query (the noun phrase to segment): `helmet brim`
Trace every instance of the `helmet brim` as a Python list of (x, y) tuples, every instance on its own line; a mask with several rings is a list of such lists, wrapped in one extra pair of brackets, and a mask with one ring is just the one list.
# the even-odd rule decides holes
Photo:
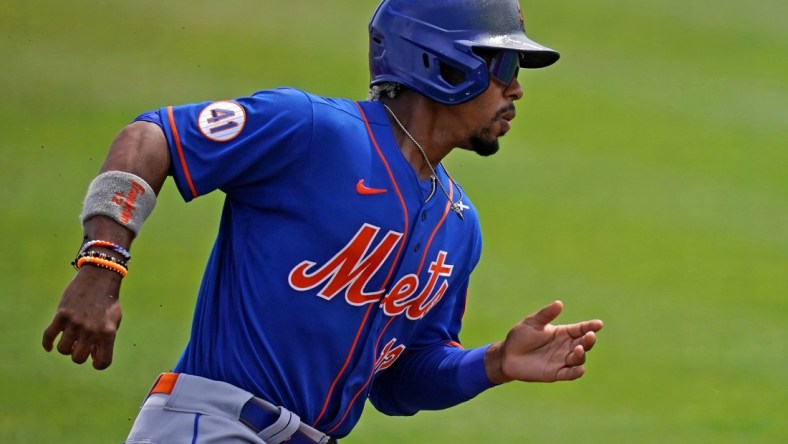
[(481, 40), (476, 40), (473, 45), (475, 47), (497, 49), (504, 49), (517, 51), (523, 54), (520, 65), (523, 68), (533, 69), (546, 67), (552, 65), (560, 58), (560, 54), (556, 51), (531, 40), (521, 34), (515, 34), (513, 35), (507, 35), (491, 36)]

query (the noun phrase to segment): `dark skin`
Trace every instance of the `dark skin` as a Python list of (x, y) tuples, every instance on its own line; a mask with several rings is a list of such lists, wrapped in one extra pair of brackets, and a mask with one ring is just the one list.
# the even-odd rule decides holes
[[(110, 270), (92, 266), (83, 266), (65, 289), (53, 320), (44, 332), (42, 345), (46, 351), (51, 351), (58, 335), (62, 333), (56, 347), (59, 353), (70, 356), (75, 363), (82, 364), (91, 356), (94, 369), (106, 369), (112, 362), (115, 336), (122, 317), (119, 299), (121, 276)], [(144, 179), (158, 195), (169, 170), (170, 159), (165, 138), (159, 126), (145, 122), (135, 122), (123, 129), (113, 142), (100, 172), (116, 170), (130, 172)], [(97, 216), (85, 221), (84, 231), (89, 239), (99, 239), (113, 242), (129, 250), (133, 239), (133, 233), (113, 220), (102, 216)], [(108, 255), (118, 255), (110, 250), (104, 250)]]
[[(509, 86), (493, 80), (487, 90), (469, 102), (452, 106), (441, 105), (413, 92), (404, 90), (395, 99), (381, 98), (395, 113), (411, 135), (422, 145), (433, 168), (455, 148), (475, 151), (484, 155), (497, 149), (497, 140), (509, 130), (511, 120), (515, 117), (514, 102), (522, 98), (523, 92), (516, 78)], [(564, 325), (551, 324), (562, 312), (563, 303), (556, 301), (529, 315), (511, 328), (504, 340), (490, 346), (485, 355), (485, 368), (490, 381), (497, 384), (512, 381), (548, 382), (577, 379), (583, 375), (586, 353), (595, 345), (596, 335), (603, 325), (599, 319)], [(114, 341), (121, 319), (119, 296), (121, 277), (113, 271), (91, 266), (81, 268), (65, 290), (54, 318), (44, 332), (43, 343), (44, 350), (51, 351), (56, 339), (60, 335), (56, 348), (61, 354), (70, 356), (75, 363), (82, 364), (90, 357), (96, 370), (107, 368), (112, 362)], [(112, 144), (101, 171), (119, 170), (133, 173), (145, 179), (158, 195), (167, 175), (171, 161), (164, 136), (159, 126), (138, 121), (124, 128)], [(97, 216), (86, 221), (83, 227), (88, 238), (112, 241), (128, 249), (133, 239), (133, 233), (107, 217)], [(395, 140), (419, 177), (426, 180), (433, 172), (419, 150), (392, 120)]]

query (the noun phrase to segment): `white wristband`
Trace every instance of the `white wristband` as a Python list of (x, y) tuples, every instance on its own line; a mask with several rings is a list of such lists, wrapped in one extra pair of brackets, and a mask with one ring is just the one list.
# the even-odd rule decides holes
[(147, 182), (141, 178), (131, 173), (119, 171), (109, 171), (99, 175), (91, 182), (85, 199), (81, 218), (83, 223), (90, 218), (99, 215), (110, 217), (137, 235), (143, 223), (151, 213), (156, 204), (156, 194)]

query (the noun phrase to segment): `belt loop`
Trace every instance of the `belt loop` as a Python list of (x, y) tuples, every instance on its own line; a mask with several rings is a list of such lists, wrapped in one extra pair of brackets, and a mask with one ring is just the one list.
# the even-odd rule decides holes
[(162, 373), (154, 384), (149, 393), (149, 395), (156, 394), (171, 394), (177, 381), (179, 374), (177, 373)]
[(258, 433), (258, 436), (265, 442), (271, 444), (278, 444), (284, 441), (297, 432), (301, 422), (299, 416), (282, 407), (279, 407), (279, 417), (276, 422)]

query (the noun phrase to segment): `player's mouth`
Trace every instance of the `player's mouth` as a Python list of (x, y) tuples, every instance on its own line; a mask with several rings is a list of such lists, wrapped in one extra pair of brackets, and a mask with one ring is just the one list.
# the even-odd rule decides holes
[(513, 104), (505, 108), (498, 113), (497, 118), (500, 122), (501, 128), (501, 133), (504, 134), (510, 130), (511, 126), (510, 122), (516, 117), (516, 111)]

